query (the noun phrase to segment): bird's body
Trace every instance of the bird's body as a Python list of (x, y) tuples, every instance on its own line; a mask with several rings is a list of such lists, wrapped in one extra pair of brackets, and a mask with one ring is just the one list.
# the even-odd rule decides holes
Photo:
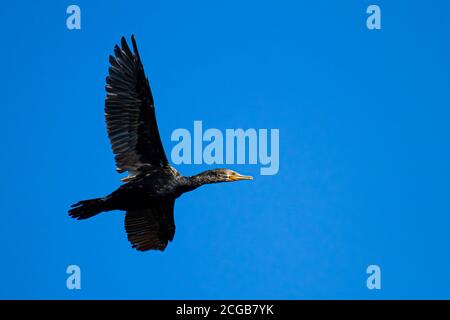
[(181, 191), (185, 178), (180, 175), (174, 175), (168, 170), (157, 170), (140, 174), (130, 181), (124, 184), (105, 198), (108, 200), (113, 210), (118, 210), (141, 209), (146, 207), (150, 201), (157, 201), (162, 198), (168, 197), (174, 199), (178, 198), (183, 192)]
[(176, 198), (205, 184), (252, 179), (248, 176), (243, 176), (227, 169), (210, 170), (191, 177), (185, 177), (169, 164), (162, 145), (157, 125), (152, 94), (139, 55), (134, 37), (132, 36), (134, 55), (123, 37), (121, 42), (122, 48), (114, 47), (115, 57), (110, 56), (109, 75), (106, 80), (105, 118), (109, 137), (115, 157), (118, 173), (128, 171), (128, 177), (122, 179), (125, 183), (112, 193), (105, 197), (81, 201), (73, 205), (69, 213), (72, 217), (80, 220), (92, 217), (102, 212), (117, 210), (126, 211), (125, 227), (129, 240), (134, 248), (141, 251), (154, 249), (163, 250), (174, 237), (175, 227), (173, 211)]

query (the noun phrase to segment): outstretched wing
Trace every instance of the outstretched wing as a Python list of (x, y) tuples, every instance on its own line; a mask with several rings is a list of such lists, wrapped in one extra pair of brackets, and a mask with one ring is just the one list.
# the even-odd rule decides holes
[(131, 243), (132, 247), (140, 251), (154, 250), (158, 250), (162, 251), (167, 247), (168, 241), (172, 241), (175, 233), (174, 213), (174, 200), (163, 200), (152, 204), (150, 208), (145, 209), (133, 210), (127, 211), (125, 218), (125, 228), (127, 233), (128, 239)]
[(134, 37), (131, 37), (134, 54), (130, 50), (124, 37), (121, 40), (121, 48), (116, 45), (114, 49), (115, 57), (109, 56), (110, 65), (109, 74), (106, 80), (106, 87), (105, 114), (108, 134), (115, 156), (116, 166), (119, 173), (127, 171), (132, 176), (147, 166), (156, 167), (162, 167), (168, 163), (159, 134), (155, 113), (154, 104), (149, 84), (142, 65)]

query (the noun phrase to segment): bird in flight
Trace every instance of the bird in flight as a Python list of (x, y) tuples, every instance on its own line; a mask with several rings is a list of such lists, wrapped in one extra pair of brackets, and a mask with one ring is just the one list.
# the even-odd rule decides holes
[(95, 199), (83, 200), (71, 206), (68, 215), (79, 220), (90, 218), (104, 212), (115, 210), (125, 211), (125, 230), (132, 247), (140, 251), (155, 250), (164, 250), (169, 242), (173, 240), (175, 231), (174, 214), (174, 201), (183, 194), (206, 184), (244, 180), (251, 180), (252, 176), (245, 176), (228, 169), (217, 169), (205, 171), (197, 175), (185, 177), (169, 164), (159, 134), (151, 90), (138, 51), (133, 34), (131, 38), (133, 53), (123, 36), (121, 40), (121, 49), (117, 44), (114, 49), (114, 56), (109, 57), (110, 67), (106, 82), (105, 117), (108, 135), (115, 158), (118, 173), (128, 172), (128, 176), (122, 179), (124, 184), (107, 196)]

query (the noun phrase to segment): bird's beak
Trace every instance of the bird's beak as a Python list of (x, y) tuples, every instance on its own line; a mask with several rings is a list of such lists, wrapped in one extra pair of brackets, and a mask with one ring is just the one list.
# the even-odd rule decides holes
[(248, 176), (237, 174), (235, 175), (233, 175), (229, 176), (229, 180), (231, 181), (248, 180), (253, 180), (253, 177), (252, 176)]

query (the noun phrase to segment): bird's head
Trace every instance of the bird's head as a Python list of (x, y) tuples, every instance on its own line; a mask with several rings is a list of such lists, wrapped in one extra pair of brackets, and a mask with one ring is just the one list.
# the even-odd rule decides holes
[(201, 185), (215, 183), (226, 182), (230, 182), (242, 180), (252, 180), (254, 177), (242, 175), (234, 171), (227, 169), (214, 169), (212, 170), (208, 170), (201, 173), (195, 176), (190, 177), (191, 184), (196, 188)]
[(242, 180), (253, 180), (253, 177), (251, 176), (242, 175), (232, 170), (228, 169), (217, 169), (208, 171), (208, 175), (213, 181), (214, 182), (232, 182)]

